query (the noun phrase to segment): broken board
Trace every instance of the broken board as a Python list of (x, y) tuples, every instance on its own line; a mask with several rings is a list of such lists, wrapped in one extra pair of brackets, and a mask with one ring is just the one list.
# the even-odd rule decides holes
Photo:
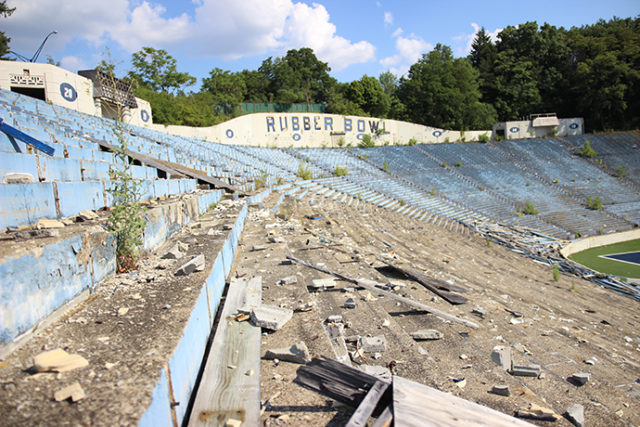
[(393, 376), (393, 419), (395, 427), (464, 426), (482, 426), (505, 427), (524, 426), (532, 427), (532, 424), (489, 408), (398, 376)]
[(239, 421), (246, 425), (258, 425), (260, 420), (260, 380), (261, 328), (253, 325), (249, 321), (237, 322), (232, 317), (240, 307), (260, 306), (261, 302), (261, 294), (262, 280), (260, 276), (249, 280), (232, 278), (227, 296), (194, 402), (188, 426), (215, 426), (224, 425), (229, 422)]

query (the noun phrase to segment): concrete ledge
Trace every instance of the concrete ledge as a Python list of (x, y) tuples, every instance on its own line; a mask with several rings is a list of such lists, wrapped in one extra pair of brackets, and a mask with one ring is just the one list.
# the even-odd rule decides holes
[[(27, 333), (55, 311), (86, 290), (90, 290), (97, 284), (115, 272), (115, 238), (98, 225), (87, 228), (81, 228), (79, 232), (68, 231), (66, 237), (52, 238), (38, 242), (7, 243), (7, 250), (0, 264), (0, 352), (7, 352), (5, 347), (21, 335)], [(145, 249), (153, 249), (190, 222), (198, 218), (201, 212), (220, 200), (223, 190), (187, 197), (149, 209), (145, 214), (146, 226), (143, 237)]]

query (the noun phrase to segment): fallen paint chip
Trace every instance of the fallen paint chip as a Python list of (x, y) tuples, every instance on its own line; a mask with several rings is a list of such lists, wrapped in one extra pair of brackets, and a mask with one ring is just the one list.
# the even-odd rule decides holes
[(70, 354), (62, 349), (56, 349), (44, 352), (34, 357), (34, 366), (37, 372), (64, 372), (88, 366), (89, 362), (81, 356), (76, 354)]
[(437, 330), (433, 329), (424, 329), (416, 331), (410, 334), (414, 340), (438, 340), (443, 338), (443, 333)]
[(290, 347), (267, 350), (264, 357), (268, 360), (275, 359), (296, 363), (303, 364), (307, 363), (311, 361), (311, 355), (306, 345), (302, 340)]
[(205, 267), (205, 258), (203, 254), (200, 254), (189, 261), (183, 265), (176, 271), (175, 276), (185, 276), (192, 273), (196, 271), (203, 271)]
[(59, 402), (67, 399), (71, 397), (72, 403), (82, 399), (86, 397), (86, 395), (79, 383), (76, 382), (72, 384), (59, 390), (54, 393), (54, 399)]
[(263, 305), (259, 307), (253, 308), (251, 312), (251, 321), (257, 326), (267, 329), (274, 330), (274, 331), (279, 329), (291, 319), (293, 315), (293, 311), (289, 309)]

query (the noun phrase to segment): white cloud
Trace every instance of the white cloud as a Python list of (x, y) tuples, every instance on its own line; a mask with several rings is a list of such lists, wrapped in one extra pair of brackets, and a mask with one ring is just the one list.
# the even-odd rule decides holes
[(90, 68), (83, 59), (79, 58), (75, 56), (64, 56), (60, 61), (60, 67), (70, 71), (77, 72), (78, 70), (82, 70)]
[(186, 13), (168, 16), (166, 7), (159, 4), (160, 0), (112, 0), (108, 1), (86, 0), (33, 0), (27, 1), (9, 0), (9, 6), (19, 6), (11, 17), (3, 20), (3, 30), (12, 38), (11, 48), (27, 56), (36, 49), (49, 31), (57, 29), (58, 33), (47, 42), (48, 50), (64, 51), (65, 46), (75, 40), (88, 41), (98, 49), (104, 47), (110, 38), (126, 51), (133, 52), (144, 46), (167, 49), (170, 53), (183, 49), (194, 55), (235, 59), (248, 56), (271, 54), (279, 55), (289, 48), (311, 47), (322, 61), (327, 61), (335, 71), (353, 64), (370, 61), (375, 58), (375, 47), (367, 41), (353, 42), (337, 34), (337, 30), (324, 6), (316, 3), (310, 5), (292, 0), (191, 0), (196, 9), (190, 15)]
[[(471, 25), (474, 30), (472, 34), (466, 34), (454, 37), (454, 41), (459, 42), (455, 49), (458, 56), (467, 56), (471, 52), (472, 46), (473, 41), (476, 35), (481, 28), (482, 27), (478, 24), (472, 21)], [(485, 32), (490, 36), (491, 40), (495, 43), (497, 39), (498, 34), (502, 31), (502, 27), (493, 31), (487, 31), (485, 28)]]
[(392, 33), (392, 37), (395, 38), (402, 34), (403, 33), (403, 29), (399, 27)]
[(433, 45), (413, 33), (407, 37), (402, 37), (402, 31), (399, 27), (392, 35), (396, 40), (395, 45), (397, 53), (391, 56), (386, 57), (379, 61), (384, 68), (388, 67), (391, 72), (399, 76), (405, 75), (410, 66), (419, 60), (423, 54), (433, 49)]
[(384, 22), (386, 25), (390, 25), (393, 24), (393, 16), (391, 12), (387, 11), (385, 11), (384, 14)]

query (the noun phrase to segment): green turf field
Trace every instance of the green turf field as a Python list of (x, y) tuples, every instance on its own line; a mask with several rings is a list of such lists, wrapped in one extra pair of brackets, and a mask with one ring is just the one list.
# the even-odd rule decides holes
[(570, 259), (576, 262), (599, 272), (630, 278), (640, 278), (640, 265), (637, 265), (600, 257), (600, 255), (604, 255), (627, 252), (640, 251), (640, 239), (633, 240), (589, 249), (569, 256)]

